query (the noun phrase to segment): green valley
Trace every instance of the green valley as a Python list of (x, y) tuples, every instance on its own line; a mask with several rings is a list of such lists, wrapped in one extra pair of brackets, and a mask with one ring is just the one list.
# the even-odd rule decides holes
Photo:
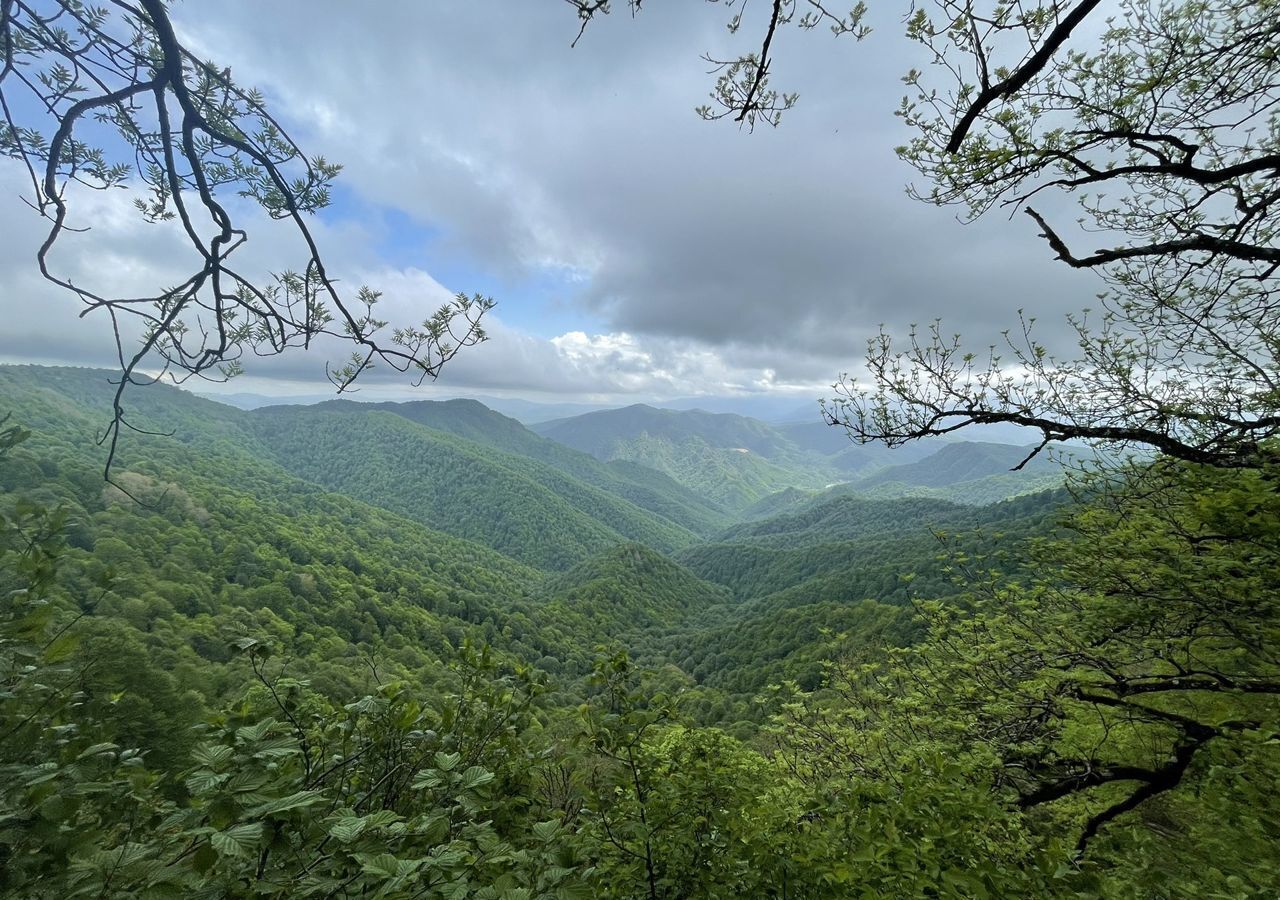
[(0, 491), (0, 900), (1255, 900), (1280, 892), (1280, 0), (923, 0), (900, 6), (815, 0), (492, 3), (0, 0)]
[(916, 446), (898, 451), (852, 445), (842, 431), (818, 423), (775, 426), (739, 415), (660, 409), (639, 405), (535, 424), (537, 432), (606, 461), (628, 460), (665, 473), (706, 502), (717, 504), (735, 515), (754, 515), (753, 508), (770, 509), (797, 490), (812, 495), (834, 490), (881, 496), (937, 496), (979, 506), (1030, 491), (1052, 488), (1061, 482), (1061, 466), (1036, 458), (1027, 469), (1011, 472), (1032, 450), (1004, 444), (960, 443)]
[[(0, 389), (12, 422), (31, 431), (4, 459), (5, 514), (15, 535), (53, 515), (48, 575), (24, 575), (32, 550), (11, 542), (9, 580), (35, 579), (48, 621), (76, 636), (73, 672), (95, 688), (76, 713), (102, 747), (145, 747), (147, 767), (178, 772), (211, 751), (198, 735), (231, 703), (240, 716), (279, 722), (277, 741), (323, 741), (296, 717), (303, 708), (318, 726), (352, 696), (380, 697), (354, 728), (383, 728), (377, 716), (409, 714), (401, 705), (414, 692), (436, 698), (403, 721), (454, 735), (436, 753), (471, 742), (471, 766), (505, 784), (487, 803), (552, 789), (540, 758), (570, 767), (599, 740), (626, 740), (627, 729), (683, 722), (670, 737), (730, 742), (717, 751), (747, 764), (779, 739), (809, 740), (794, 697), (823, 709), (846, 659), (905, 652), (933, 640), (924, 599), (961, 608), (973, 601), (977, 565), (994, 565), (1021, 584), (1038, 582), (1027, 548), (1061, 538), (1065, 491), (1033, 492), (1044, 467), (1019, 477), (1024, 495), (979, 507), (931, 497), (877, 497), (857, 487), (895, 482), (933, 488), (963, 485), (1022, 458), (1023, 448), (950, 443), (915, 463), (875, 467), (861, 480), (821, 492), (790, 486), (741, 511), (738, 521), (699, 492), (638, 464), (619, 466), (551, 441), (473, 402), (369, 404), (342, 402), (241, 411), (158, 385), (136, 393), (134, 424), (142, 430), (122, 444), (108, 485), (100, 480), (101, 449), (93, 439), (111, 396), (107, 372), (3, 366)], [(795, 463), (804, 457), (762, 423), (749, 423), (758, 450)], [(182, 805), (192, 783), (160, 780), (153, 803)], [(510, 811), (491, 839), (518, 840), (520, 817)], [(579, 747), (569, 709), (584, 703), (588, 743)], [(281, 789), (329, 790), (305, 771)], [(626, 684), (628, 705), (596, 707)], [(589, 831), (580, 831), (573, 852), (589, 852)], [(35, 621), (19, 607), (7, 628)], [(586, 828), (591, 820), (569, 818), (561, 828)], [(566, 879), (579, 864), (561, 855)], [(257, 803), (286, 804), (259, 790)], [(31, 802), (25, 788), (5, 802)], [(24, 737), (34, 754), (45, 737)]]

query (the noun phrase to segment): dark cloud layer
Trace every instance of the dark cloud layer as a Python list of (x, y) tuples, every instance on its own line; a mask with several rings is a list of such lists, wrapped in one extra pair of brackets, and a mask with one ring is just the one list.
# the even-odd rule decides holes
[[(874, 35), (861, 44), (823, 32), (787, 33), (774, 63), (778, 87), (799, 89), (802, 101), (778, 129), (747, 134), (727, 122), (703, 123), (692, 114), (713, 82), (699, 54), (733, 55), (757, 37), (747, 25), (736, 39), (726, 33), (724, 7), (691, 1), (647, 8), (633, 20), (623, 8), (592, 26), (574, 50), (574, 11), (559, 0), (354, 4), (325, 0), (229, 1), (173, 7), (182, 32), (197, 49), (231, 65), (239, 80), (260, 85), (298, 128), (308, 149), (345, 163), (344, 183), (366, 201), (396, 207), (439, 233), (444, 246), (489, 271), (519, 279), (553, 271), (569, 278), (564, 302), (608, 332), (554, 343), (500, 326), (494, 349), (455, 361), (457, 384), (571, 393), (681, 392), (774, 380), (780, 384), (828, 383), (839, 371), (854, 368), (864, 340), (882, 322), (895, 329), (941, 316), (983, 347), (1016, 321), (1013, 311), (1025, 306), (1055, 324), (1063, 311), (1085, 306), (1097, 283), (1054, 264), (1027, 223), (994, 217), (963, 227), (953, 213), (909, 200), (902, 189), (913, 173), (892, 152), (907, 137), (893, 112), (904, 89), (899, 76), (917, 60), (890, 8), (881, 5)], [(262, 371), (292, 378), (303, 370), (283, 362)]]

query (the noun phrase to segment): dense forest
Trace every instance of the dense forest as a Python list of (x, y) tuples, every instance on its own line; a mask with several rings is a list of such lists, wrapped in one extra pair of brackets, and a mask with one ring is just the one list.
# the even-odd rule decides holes
[[(1280, 764), (1269, 732), (1271, 663), (1261, 652), (1273, 609), (1277, 515), (1269, 474), (1139, 466), (1117, 484), (1030, 493), (983, 507), (835, 490), (703, 536), (622, 496), (730, 520), (654, 476), (647, 484), (473, 407), (467, 438), (424, 425), (437, 411), (422, 405), (240, 411), (157, 385), (138, 396), (140, 433), (123, 445), (111, 485), (102, 482), (95, 433), (108, 413), (109, 372), (10, 366), (0, 370), (5, 402), (5, 674), (5, 890), (16, 896), (358, 895), (639, 896), (652, 876), (658, 896), (1154, 895), (1256, 894), (1276, 885), (1267, 797)], [(398, 496), (378, 485), (449, 481), (459, 459), (488, 465), (499, 490), (456, 506), (445, 494)], [(420, 452), (361, 451), (342, 434), (387, 435), (389, 417)], [(685, 535), (660, 547), (626, 537), (625, 529), (650, 520), (651, 535)], [(549, 497), (559, 502), (560, 531), (545, 530)], [(345, 483), (326, 475), (360, 470), (368, 477)], [(616, 488), (588, 487), (571, 469)]]
[[(801, 141), (786, 136), (804, 101), (785, 79), (843, 72), (811, 41), (863, 42), (884, 14), (809, 0), (691, 4), (664, 26), (646, 3), (565, 0), (572, 47), (590, 62), (571, 76), (527, 53), (545, 12), (386, 4), (353, 20), (305, 7), (283, 53), (255, 43), (283, 14), (273, 5), (184, 8), (162, 0), (0, 0), (0, 153), (28, 208), (0, 245), (29, 248), (37, 278), (0, 269), (0, 898), (839, 900), (846, 898), (1263, 898), (1280, 889), (1280, 0), (914, 2), (898, 24), (911, 61), (894, 127), (909, 200), (1034, 227), (1029, 245), (992, 230), (957, 244), (877, 194), (885, 172), (833, 154), (841, 122), (867, 138), (891, 132), (840, 94), (820, 94)], [(432, 380), (491, 341), (497, 350), (461, 380), (511, 394), (509, 408), (558, 410), (526, 424), (473, 399), (273, 402), (242, 409), (190, 390), (262, 368), (263, 383), (312, 387), (288, 365), (310, 351), (336, 393)], [(751, 158), (666, 122), (661, 148), (636, 127), (656, 110), (620, 93), (624, 73), (660, 93), (684, 82), (668, 51), (709, 33), (694, 6), (717, 24), (701, 135), (730, 123), (766, 155)], [(786, 406), (844, 346), (846, 330), (866, 351), (807, 412), (772, 418), (694, 408), (682, 387), (723, 408)], [(448, 143), (418, 111), (428, 44), (444, 58), (439, 115), (464, 106), (469, 143)], [(273, 101), (203, 54), (244, 45), (234, 63), (319, 66), (270, 76)], [(489, 296), (446, 290), (419, 264), (445, 278), (514, 288), (524, 306), (496, 321)], [(341, 167), (295, 142), (294, 132), (325, 145), (358, 136), (353, 187), (335, 187)], [(935, 317), (951, 301), (977, 335), (965, 340)], [(62, 321), (59, 297), (100, 328), (97, 338)]]

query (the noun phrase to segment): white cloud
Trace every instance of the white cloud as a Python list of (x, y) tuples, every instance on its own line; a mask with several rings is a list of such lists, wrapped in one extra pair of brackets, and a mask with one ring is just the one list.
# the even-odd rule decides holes
[[(995, 218), (965, 229), (948, 212), (916, 204), (901, 193), (910, 173), (890, 151), (904, 136), (894, 115), (910, 50), (891, 11), (876, 12), (878, 32), (864, 45), (790, 32), (777, 49), (778, 85), (799, 87), (802, 102), (780, 129), (753, 134), (698, 121), (691, 111), (710, 87), (700, 52), (727, 52), (723, 9), (710, 3), (672, 4), (597, 22), (575, 50), (568, 47), (578, 24), (564, 3), (499, 4), (474, 0), (369, 7), (319, 0), (175, 5), (177, 24), (201, 56), (232, 64), (238, 82), (261, 85), (308, 152), (345, 164), (342, 183), (364, 202), (391, 206), (435, 229), (442, 252), (453, 251), (499, 279), (551, 275), (568, 283), (562, 306), (597, 324), (541, 329), (565, 332), (548, 341), (507, 324), (530, 317), (497, 310), (490, 343), (463, 353), (447, 366), (438, 389), (647, 399), (717, 393), (822, 393), (839, 371), (856, 369), (865, 338), (882, 321), (897, 330), (941, 316), (985, 347), (1027, 306), (1047, 325), (1097, 288), (1092, 279), (1055, 265), (1030, 228)], [(106, 363), (109, 334), (100, 316), (78, 319), (76, 301), (32, 275), (37, 232), (22, 209), (0, 219), (0, 356)], [(119, 192), (87, 199), (81, 214), (97, 227), (69, 242), (58, 260), (79, 278), (94, 278), (122, 294), (173, 282), (183, 245), (163, 230), (141, 224)], [(364, 225), (320, 219), (314, 225), (330, 269), (350, 289), (363, 282), (384, 291), (381, 314), (393, 322), (421, 320), (462, 285), (443, 284), (422, 267), (389, 267)], [(252, 242), (238, 254), (253, 271), (278, 271), (298, 257), (288, 227), (249, 216)], [(346, 354), (323, 341), (311, 356), (246, 362), (257, 380), (323, 387), (324, 359)], [(22, 184), (0, 165), (0, 196), (14, 198)], [(369, 379), (369, 391), (391, 390), (399, 382), (382, 370)]]
[(659, 398), (705, 395), (729, 396), (764, 392), (816, 396), (828, 386), (824, 382), (781, 381), (773, 368), (754, 368), (739, 364), (723, 349), (693, 341), (676, 341), (659, 337), (634, 335), (623, 332), (589, 335), (581, 331), (572, 331), (553, 338), (551, 342), (564, 361), (584, 377), (597, 384), (610, 384), (623, 391)]

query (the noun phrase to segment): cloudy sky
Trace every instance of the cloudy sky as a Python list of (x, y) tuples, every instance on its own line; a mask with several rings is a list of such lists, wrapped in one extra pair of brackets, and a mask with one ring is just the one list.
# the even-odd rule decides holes
[[(896, 4), (876, 3), (866, 41), (788, 29), (776, 48), (775, 83), (801, 96), (778, 130), (702, 122), (693, 112), (713, 84), (701, 55), (734, 56), (760, 39), (749, 18), (737, 37), (726, 32), (723, 4), (657, 2), (632, 19), (621, 2), (571, 49), (578, 25), (572, 8), (559, 0), (443, 0), (362, 4), (324, 0), (189, 0), (171, 7), (180, 34), (200, 54), (232, 67), (237, 83), (259, 87), (305, 149), (345, 165), (333, 206), (321, 214), (317, 229), (331, 273), (384, 290), (384, 318), (416, 320), (457, 290), (492, 295), (499, 303), (488, 324), (493, 340), (456, 358), (420, 397), (469, 394), (612, 403), (723, 395), (823, 396), (840, 372), (858, 370), (861, 348), (881, 322), (895, 332), (940, 317), (979, 349), (994, 342), (1025, 307), (1054, 330), (1065, 311), (1085, 306), (1099, 284), (1054, 262), (1025, 219), (997, 215), (963, 226), (953, 210), (929, 207), (905, 196), (912, 173), (892, 152), (908, 135), (893, 113), (904, 91), (902, 73), (925, 62), (903, 37)], [(77, 300), (41, 284), (33, 263), (40, 222), (21, 202), (22, 172), (0, 163), (0, 355), (4, 360), (110, 364), (109, 322), (77, 317)], [(62, 270), (109, 287), (167, 284), (181, 248), (161, 231), (136, 221), (122, 196), (86, 198), (78, 213), (96, 226), (59, 251)], [(325, 386), (323, 356), (254, 361), (230, 389), (272, 394), (315, 393)], [(289, 265), (287, 226), (256, 222), (253, 257), (267, 270)], [(371, 379), (365, 396), (408, 396), (388, 375)]]

